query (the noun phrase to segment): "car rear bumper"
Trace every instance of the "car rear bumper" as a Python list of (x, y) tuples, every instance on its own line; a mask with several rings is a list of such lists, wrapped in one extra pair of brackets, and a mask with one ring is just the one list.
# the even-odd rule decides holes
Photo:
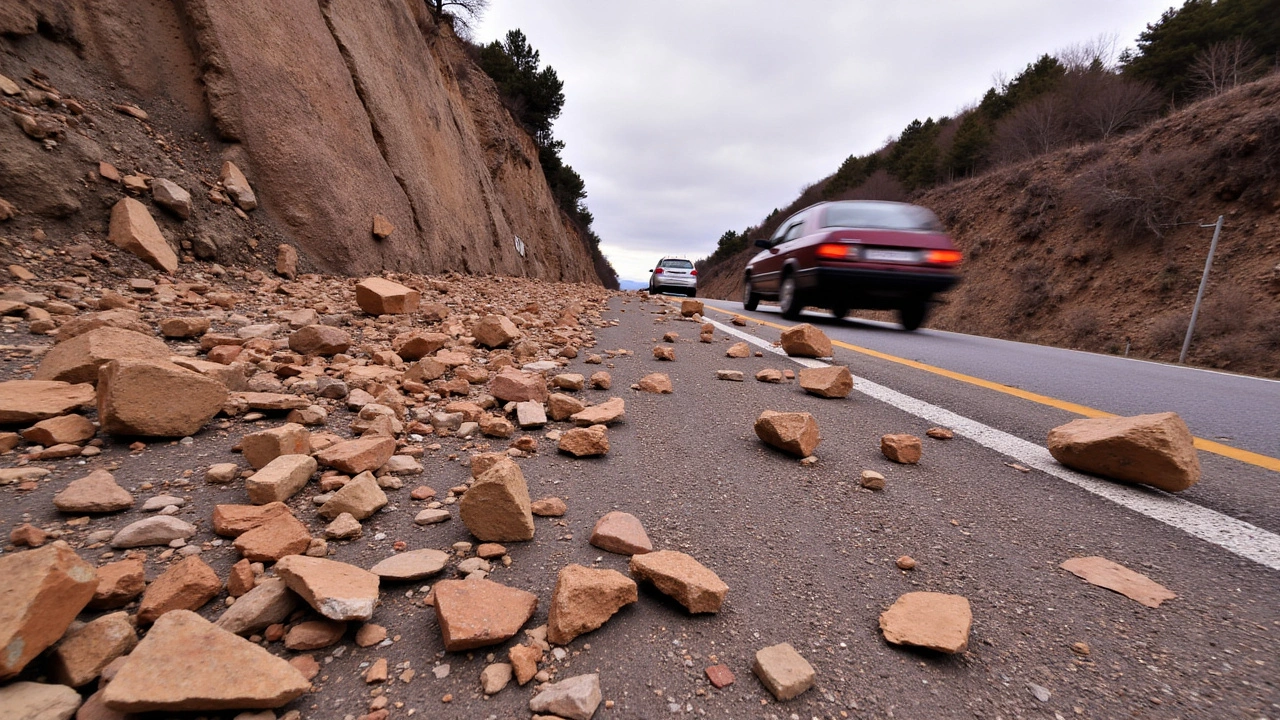
[(690, 276), (675, 276), (665, 275), (659, 278), (655, 278), (651, 281), (655, 287), (678, 288), (696, 288), (697, 284), (697, 278)]
[(806, 294), (806, 302), (820, 306), (831, 307), (838, 305), (854, 308), (893, 308), (903, 299), (926, 299), (934, 294), (943, 292), (955, 286), (960, 280), (959, 276), (949, 271), (895, 271), (855, 268), (818, 267), (796, 272), (797, 288)]

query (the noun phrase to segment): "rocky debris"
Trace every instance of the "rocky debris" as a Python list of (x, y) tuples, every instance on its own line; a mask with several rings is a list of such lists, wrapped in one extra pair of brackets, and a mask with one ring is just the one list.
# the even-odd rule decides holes
[(541, 403), (545, 402), (549, 395), (544, 377), (540, 375), (516, 370), (509, 368), (505, 368), (489, 381), (489, 391), (496, 399), (506, 402), (513, 402), (520, 403), (530, 401)]
[(595, 425), (587, 428), (574, 428), (564, 432), (559, 439), (557, 446), (558, 450), (572, 455), (576, 457), (590, 457), (606, 455), (610, 449), (605, 426), (601, 425)]
[(691, 613), (718, 612), (730, 588), (712, 571), (687, 554), (676, 551), (663, 550), (649, 553), (633, 555), (629, 567), (631, 575), (635, 578), (651, 582), (660, 591), (676, 600)]
[(547, 639), (552, 643), (564, 646), (578, 636), (598, 628), (626, 605), (636, 602), (638, 598), (636, 582), (613, 569), (593, 569), (571, 563), (560, 571), (552, 596), (547, 623)]
[(81, 415), (71, 414), (44, 420), (22, 431), (21, 436), (29, 442), (45, 446), (51, 446), (65, 443), (78, 444), (90, 439), (96, 434), (96, 428), (93, 423)]
[(1092, 556), (1073, 558), (1061, 563), (1060, 567), (1094, 585), (1105, 588), (1126, 596), (1145, 606), (1153, 608), (1159, 607), (1165, 600), (1176, 598), (1176, 594), (1142, 574), (1102, 557)]
[(152, 332), (150, 324), (143, 322), (138, 312), (124, 307), (117, 307), (110, 309), (71, 318), (58, 328), (54, 343), (59, 344), (101, 327), (112, 327), (131, 331), (149, 338)]
[(887, 434), (881, 437), (880, 447), (882, 454), (891, 461), (903, 464), (917, 464), (920, 460), (922, 452), (922, 443), (918, 437), (908, 434)]
[(60, 381), (38, 380), (11, 380), (0, 383), (0, 425), (22, 424), (41, 421), (66, 414), (95, 403), (96, 394), (92, 384), (76, 384)]
[(317, 510), (322, 517), (333, 519), (344, 513), (350, 514), (355, 520), (364, 520), (388, 504), (388, 499), (371, 472), (363, 472), (345, 484), (326, 502)]
[(295, 352), (304, 355), (315, 355), (329, 357), (339, 353), (345, 353), (351, 346), (351, 335), (340, 328), (318, 324), (311, 324), (303, 327), (291, 333), (288, 339), (289, 348)]
[(159, 322), (161, 333), (165, 338), (176, 339), (187, 339), (199, 337), (205, 334), (211, 327), (211, 319), (207, 317), (195, 317), (180, 316), (164, 318)]
[(544, 652), (541, 648), (528, 645), (515, 645), (509, 651), (508, 655), (518, 684), (523, 686), (536, 675), (538, 663), (542, 662)]
[(586, 405), (580, 399), (561, 393), (554, 393), (548, 396), (547, 407), (547, 413), (552, 421), (563, 421), (570, 418), (586, 409)]
[(51, 670), (54, 679), (71, 687), (79, 687), (93, 681), (109, 663), (131, 651), (138, 642), (137, 632), (127, 612), (115, 612), (97, 618), (78, 628), (69, 630), (53, 650)]
[(293, 625), (287, 632), (284, 639), (285, 647), (290, 650), (299, 651), (322, 649), (338, 643), (346, 633), (348, 623), (328, 620), (312, 620)]
[(509, 684), (513, 676), (513, 666), (508, 663), (493, 663), (488, 665), (482, 670), (480, 678), (482, 692), (487, 695), (493, 695), (499, 692)]
[[(22, 681), (0, 687), (0, 708), (3, 708), (5, 720), (69, 720), (74, 716), (84, 720), (99, 720), (85, 717), (83, 712), (78, 714), (77, 710), (81, 708), (81, 696), (73, 689), (64, 685)], [(115, 720), (105, 717), (100, 720)]]
[(441, 508), (429, 508), (421, 511), (414, 517), (414, 523), (421, 526), (441, 523), (450, 520), (452, 516), (448, 510)]
[(843, 398), (848, 396), (853, 387), (853, 378), (848, 368), (843, 366), (831, 366), (819, 368), (803, 368), (798, 372), (799, 383), (802, 389), (811, 394), (826, 398)]
[(256, 196), (247, 179), (240, 169), (232, 161), (225, 161), (220, 172), (220, 182), (228, 197), (242, 210), (248, 212), (257, 208)]
[(204, 477), (206, 482), (213, 484), (226, 484), (230, 483), (238, 476), (240, 469), (235, 463), (217, 463), (210, 466), (206, 469)]
[(705, 309), (703, 302), (696, 300), (686, 299), (681, 301), (680, 313), (682, 317), (692, 317), (695, 315), (702, 315)]
[(136, 521), (119, 530), (111, 539), (110, 544), (116, 548), (129, 548), (159, 545), (167, 545), (176, 540), (186, 540), (196, 533), (197, 528), (191, 524), (172, 516), (159, 515)]
[(288, 423), (281, 426), (247, 434), (240, 441), (241, 453), (254, 469), (261, 469), (277, 457), (284, 455), (307, 455), (311, 452), (310, 441), (310, 432), (300, 424)]
[(547, 415), (542, 402), (530, 401), (516, 403), (517, 423), (522, 429), (531, 429), (543, 427), (547, 422)]
[(510, 459), (501, 459), (478, 477), (462, 497), (459, 506), (460, 516), (470, 532), (480, 541), (493, 542), (525, 541), (533, 539), (535, 531), (526, 481), (518, 465)]
[(105, 470), (99, 469), (73, 481), (53, 498), (54, 505), (60, 512), (80, 514), (87, 513), (95, 514), (115, 512), (132, 508), (135, 499), (129, 492), (117, 484), (113, 476)]
[(281, 559), (275, 566), (275, 573), (285, 580), (286, 584), (315, 610), (329, 619), (342, 621), (370, 619), (378, 598), (379, 576), (349, 564), (319, 558), (291, 555)]
[(277, 578), (264, 578), (243, 595), (217, 619), (215, 625), (236, 635), (242, 635), (259, 632), (274, 624), (284, 622), (298, 606), (299, 600), (296, 594), (289, 590), (284, 580)]
[(371, 647), (384, 641), (387, 636), (387, 629), (383, 626), (371, 623), (363, 623), (357, 630), (355, 634), (355, 642), (358, 647)]
[(549, 497), (540, 499), (531, 503), (531, 514), (543, 517), (562, 517), (567, 511), (567, 507), (565, 503), (561, 498), (555, 497)]
[(727, 357), (736, 358), (749, 358), (751, 353), (749, 345), (745, 342), (739, 342), (732, 345), (727, 349), (726, 354)]
[(831, 357), (833, 353), (831, 341), (821, 330), (807, 323), (802, 323), (783, 331), (780, 338), (782, 349), (791, 357), (810, 357), (814, 358)]
[(398, 283), (381, 278), (371, 277), (360, 281), (356, 286), (356, 301), (361, 310), (370, 315), (401, 314), (413, 313), (417, 308), (421, 298), (421, 293)]
[(307, 455), (282, 455), (273, 459), (245, 481), (245, 487), (252, 503), (262, 505), (287, 500), (303, 488), (317, 468), (316, 459)]
[(143, 593), (146, 585), (144, 564), (140, 559), (126, 559), (106, 564), (98, 568), (96, 588), (88, 605), (92, 609), (112, 609), (124, 606)]
[(783, 374), (780, 370), (772, 368), (767, 368), (759, 371), (754, 375), (757, 381), (776, 384), (783, 382)]
[(291, 514), (290, 509), (279, 500), (261, 505), (243, 505), (221, 504), (215, 506), (212, 518), (213, 529), (216, 534), (231, 537), (236, 537), (269, 520), (283, 514)]
[(368, 436), (335, 444), (318, 452), (313, 456), (323, 465), (334, 468), (346, 474), (354, 476), (364, 472), (376, 470), (386, 463), (395, 452), (396, 442), (394, 438), (385, 436)]
[(1174, 412), (1127, 417), (1079, 419), (1053, 429), (1048, 434), (1048, 450), (1057, 461), (1070, 468), (1122, 481), (1150, 485), (1169, 492), (1179, 492), (1192, 486), (1200, 480), (1201, 469), (1193, 438), (1184, 421)]
[(234, 546), (241, 556), (253, 562), (274, 562), (286, 556), (305, 553), (312, 542), (307, 526), (290, 513), (282, 513), (259, 524), (238, 536), (234, 542)]
[(287, 243), (277, 244), (276, 265), (275, 270), (278, 275), (291, 280), (296, 277), (299, 258), (298, 253), (295, 247)]
[(112, 209), (108, 236), (108, 240), (114, 245), (134, 255), (155, 269), (163, 272), (172, 273), (178, 269), (178, 257), (165, 239), (145, 205), (132, 198), (126, 197), (119, 200)]
[(597, 371), (590, 376), (588, 380), (590, 387), (594, 389), (605, 390), (611, 389), (611, 374), (605, 371)]
[(222, 408), (227, 396), (226, 388), (219, 382), (166, 361), (137, 359), (112, 360), (99, 372), (98, 409), (100, 422), (104, 431), (116, 436), (181, 437), (195, 434)]
[(10, 541), (14, 546), (21, 547), (30, 547), (34, 548), (42, 546), (48, 540), (48, 534), (44, 531), (28, 523), (23, 523), (11, 531), (9, 537)]
[(0, 556), (0, 576), (5, 580), (0, 586), (0, 649), (0, 681), (15, 676), (34, 658), (61, 638), (78, 613), (89, 603), (97, 586), (94, 568), (79, 557), (66, 543), (59, 541), (42, 548)]
[(441, 630), (446, 651), (455, 652), (502, 643), (514, 636), (536, 610), (537, 596), (524, 590), (508, 587), (485, 579), (441, 580), (434, 587), (436, 617)]
[[(305, 693), (310, 687), (309, 681), (292, 665), (250, 642), (212, 624), (192, 612), (180, 610), (162, 616), (126, 660), (104, 691), (104, 704), (112, 710), (129, 713), (157, 711), (171, 712), (280, 707)], [(199, 667), (217, 670), (204, 672), (174, 672), (175, 668), (190, 667), (192, 648), (200, 648)]]
[(898, 557), (895, 563), (896, 567), (905, 571), (913, 570), (917, 566), (917, 562), (912, 557), (905, 555)]
[(164, 178), (154, 178), (151, 182), (152, 199), (158, 205), (184, 221), (190, 217), (192, 207), (190, 193), (176, 183)]
[(346, 540), (357, 539), (363, 535), (363, 529), (359, 521), (349, 513), (343, 512), (331, 521), (324, 530), (325, 539), (339, 539)]
[(811, 456), (821, 441), (816, 420), (808, 412), (779, 412), (765, 409), (754, 423), (754, 429), (759, 439), (767, 444), (790, 454), (803, 458)]
[(890, 608), (881, 614), (879, 622), (881, 630), (886, 640), (892, 644), (917, 646), (949, 654), (964, 652), (967, 648), (972, 618), (969, 601), (962, 596), (932, 592), (911, 592), (900, 596)]
[(625, 400), (616, 397), (586, 408), (570, 416), (570, 420), (579, 427), (589, 427), (595, 425), (601, 425), (608, 426), (625, 419)]
[(721, 380), (739, 382), (744, 382), (744, 374), (742, 371), (732, 370), (717, 370), (716, 375), (717, 379)]
[(149, 624), (165, 613), (179, 609), (196, 610), (202, 607), (222, 590), (221, 580), (209, 565), (196, 556), (190, 556), (172, 565), (146, 588), (140, 604), (137, 617), (139, 623)]
[(109, 326), (104, 326), (85, 332), (65, 341), (55, 344), (44, 356), (34, 374), (35, 380), (57, 380), (66, 382), (98, 384), (99, 380), (99, 370), (113, 360), (134, 359), (165, 361), (171, 353), (163, 341), (132, 331)]
[(364, 674), (364, 681), (368, 684), (378, 684), (385, 683), (388, 678), (388, 661), (384, 658), (379, 658), (373, 662)]
[(934, 427), (926, 430), (926, 435), (931, 438), (942, 440), (948, 440), (954, 438), (954, 433), (950, 429), (939, 427)]
[(636, 387), (640, 391), (658, 394), (671, 394), (673, 391), (673, 386), (669, 377), (663, 373), (651, 373), (641, 378)]
[(865, 470), (861, 472), (859, 480), (861, 487), (875, 491), (879, 491), (885, 489), (885, 478), (881, 473), (870, 470)]
[(569, 720), (588, 720), (593, 716), (601, 701), (602, 697), (598, 674), (588, 674), (568, 678), (557, 683), (545, 685), (529, 702), (530, 710), (535, 713), (545, 713)]
[(764, 686), (780, 701), (786, 701), (798, 696), (813, 686), (816, 676), (816, 672), (810, 663), (806, 660), (787, 642), (759, 649), (755, 654), (752, 670)]
[(652, 351), (654, 358), (661, 361), (675, 361), (675, 352), (673, 347), (667, 346), (655, 346)]
[(491, 348), (497, 348), (506, 347), (519, 338), (521, 334), (519, 330), (513, 322), (504, 316), (491, 314), (482, 318), (472, 326), (471, 333), (479, 344)]
[(380, 240), (385, 239), (395, 232), (396, 228), (392, 222), (384, 216), (380, 214), (375, 214), (372, 223), (371, 231), (374, 237)]
[(450, 557), (448, 553), (433, 549), (419, 549), (393, 555), (375, 564), (370, 571), (384, 580), (399, 582), (415, 581), (438, 574), (445, 568)]
[(594, 546), (616, 554), (631, 555), (652, 552), (653, 546), (639, 519), (628, 513), (617, 511), (612, 511), (601, 517), (594, 526), (589, 542)]
[(728, 666), (722, 664), (707, 667), (704, 671), (712, 685), (717, 688), (722, 688), (726, 687), (735, 681), (735, 676)]

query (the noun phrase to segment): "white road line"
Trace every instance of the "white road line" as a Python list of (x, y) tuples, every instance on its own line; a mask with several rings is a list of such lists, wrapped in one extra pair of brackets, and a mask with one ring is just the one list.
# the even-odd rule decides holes
[[(1159, 491), (1112, 483), (1073, 471), (1056, 462), (1046, 448), (939, 407), (854, 375), (855, 391), (942, 426), (1023, 464), (1070, 483), (1131, 510), (1176, 528), (1274, 570), (1280, 570), (1280, 536), (1251, 524)], [(807, 358), (793, 358), (767, 341), (753, 335), (703, 317), (722, 331), (807, 367), (827, 367), (829, 363)]]

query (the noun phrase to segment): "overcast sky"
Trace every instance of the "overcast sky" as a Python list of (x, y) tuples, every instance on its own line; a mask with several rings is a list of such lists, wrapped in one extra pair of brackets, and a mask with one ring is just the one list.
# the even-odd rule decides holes
[(477, 41), (489, 42), (518, 27), (563, 80), (566, 103), (553, 132), (567, 144), (562, 156), (584, 179), (602, 248), (623, 280), (647, 281), (654, 262), (665, 253), (696, 259), (712, 253), (722, 232), (758, 224), (772, 209), (790, 204), (802, 187), (832, 173), (847, 156), (875, 151), (914, 119), (950, 115), (981, 98), (999, 72), (1011, 78), (1041, 54), (1112, 35), (1120, 48), (1134, 46), (1137, 35), (1171, 5), (1171, 0), (918, 0), (909, 3), (872, 0), (645, 0), (493, 0), (474, 34)]

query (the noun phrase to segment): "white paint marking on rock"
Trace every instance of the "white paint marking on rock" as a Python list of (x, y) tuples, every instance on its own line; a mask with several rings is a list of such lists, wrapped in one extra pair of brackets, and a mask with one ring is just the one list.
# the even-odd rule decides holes
[[(1240, 556), (1276, 570), (1280, 570), (1280, 536), (1246, 522), (1159, 491), (1118, 484), (1076, 472), (1057, 463), (1046, 448), (984, 424), (854, 375), (854, 390), (935, 424), (942, 425), (986, 447), (1136, 512), (1169, 525)], [(718, 329), (776, 354), (786, 357), (785, 352), (765, 340), (727, 325), (708, 319)], [(829, 363), (807, 358), (788, 358), (805, 367), (827, 367)]]

